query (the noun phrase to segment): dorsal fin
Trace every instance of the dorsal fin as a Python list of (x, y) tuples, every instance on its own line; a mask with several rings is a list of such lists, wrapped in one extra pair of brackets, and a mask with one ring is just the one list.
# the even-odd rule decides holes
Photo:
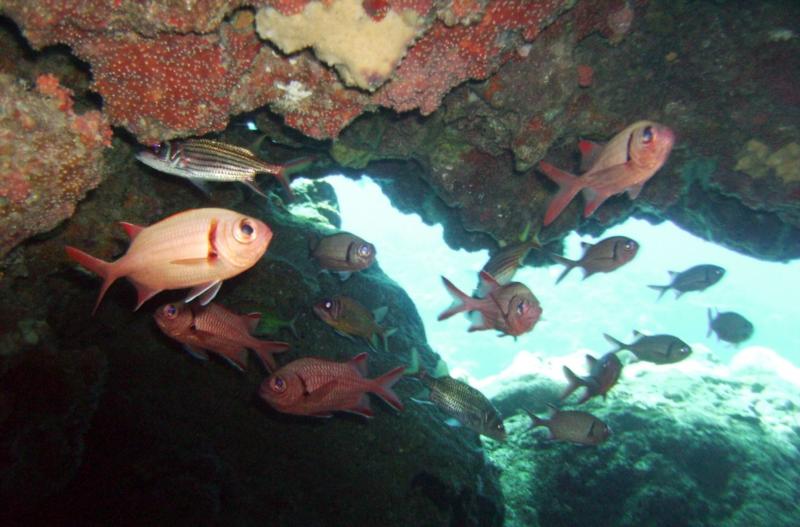
[(592, 166), (596, 160), (599, 154), (603, 150), (603, 145), (589, 140), (580, 140), (578, 144), (581, 155), (581, 171), (588, 171)]
[(368, 354), (365, 352), (357, 355), (348, 361), (348, 364), (353, 368), (363, 377), (367, 377), (367, 362)]
[(118, 222), (123, 228), (132, 242), (136, 237), (145, 227), (134, 224), (127, 222)]

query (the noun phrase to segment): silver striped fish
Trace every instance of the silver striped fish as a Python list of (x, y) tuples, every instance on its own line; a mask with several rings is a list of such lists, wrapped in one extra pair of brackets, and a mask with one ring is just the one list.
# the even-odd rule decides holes
[(261, 159), (246, 148), (208, 139), (186, 139), (188, 140), (166, 142), (155, 146), (150, 150), (145, 150), (136, 154), (136, 158), (143, 163), (159, 171), (189, 179), (196, 183), (200, 180), (222, 182), (242, 182), (259, 195), (267, 197), (255, 184), (255, 176), (260, 173), (266, 173), (275, 176), (282, 184), (290, 198), (294, 196), (289, 186), (288, 173), (307, 167), (314, 158), (301, 158), (285, 164), (271, 164)]
[[(506, 246), (490, 257), (489, 261), (485, 264), (482, 270), (486, 272), (494, 278), (498, 284), (503, 285), (510, 283), (519, 267), (521, 267), (530, 250), (536, 248), (542, 248), (536, 236), (524, 242)], [(479, 284), (474, 294), (479, 297), (485, 297), (491, 288), (491, 284), (488, 284), (479, 279)]]

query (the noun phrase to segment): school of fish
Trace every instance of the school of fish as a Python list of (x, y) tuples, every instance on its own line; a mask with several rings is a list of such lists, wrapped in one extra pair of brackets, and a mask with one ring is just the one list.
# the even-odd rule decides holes
[[(301, 416), (330, 417), (336, 412), (349, 412), (368, 417), (375, 416), (368, 394), (375, 394), (398, 412), (405, 406), (392, 387), (404, 377), (417, 379), (427, 393), (426, 400), (417, 402), (433, 405), (454, 423), (501, 442), (506, 436), (502, 415), (480, 391), (440, 370), (430, 373), (419, 367), (416, 349), (410, 351), (411, 366), (399, 365), (376, 377), (369, 377), (366, 352), (340, 362), (310, 355), (278, 364), (274, 354), (284, 355), (290, 347), (289, 343), (258, 338), (288, 328), (296, 338), (294, 318), (288, 322), (261, 312), (240, 313), (214, 302), (223, 281), (247, 271), (260, 261), (272, 240), (272, 229), (262, 221), (224, 208), (198, 208), (176, 213), (148, 226), (120, 223), (131, 240), (125, 255), (110, 263), (71, 246), (64, 247), (69, 258), (103, 279), (92, 313), (97, 310), (109, 287), (119, 278), (127, 278), (138, 291), (134, 311), (163, 290), (188, 289), (183, 301), (162, 304), (152, 317), (165, 336), (181, 344), (190, 355), (207, 361), (211, 352), (240, 370), (248, 368), (248, 350), (252, 350), (268, 375), (257, 394), (275, 411)], [(455, 301), (437, 317), (440, 321), (461, 313), (468, 313), (472, 322), (467, 331), (493, 330), (517, 338), (532, 331), (544, 312), (539, 301), (529, 287), (512, 279), (531, 251), (539, 251), (566, 267), (555, 282), (559, 283), (576, 267), (584, 269), (584, 280), (593, 274), (615, 272), (636, 257), (640, 243), (624, 236), (612, 236), (593, 244), (583, 243), (583, 254), (577, 261), (547, 251), (539, 241), (538, 232), (529, 238), (526, 228), (525, 239), (497, 250), (478, 274), (478, 286), (471, 296), (442, 276), (444, 286)], [(624, 192), (634, 200), (646, 182), (665, 164), (676, 138), (670, 127), (644, 120), (629, 125), (604, 145), (581, 140), (581, 177), (542, 161), (538, 170), (560, 186), (540, 222), (545, 227), (553, 223), (580, 192), (586, 200), (583, 215), (588, 217), (610, 196)], [(281, 165), (265, 162), (249, 149), (209, 139), (188, 139), (161, 143), (136, 155), (138, 160), (157, 171), (186, 178), (199, 186), (205, 181), (242, 183), (259, 195), (266, 196), (254, 180), (260, 172), (275, 176), (291, 199), (289, 175), (312, 164), (313, 158), (304, 158)], [(564, 366), (567, 384), (560, 398), (560, 405), (581, 389), (577, 406), (599, 395), (604, 399), (620, 379), (624, 365), (617, 354), (627, 350), (639, 360), (668, 365), (689, 358), (692, 349), (676, 336), (633, 334), (638, 338), (630, 345), (605, 334), (614, 349), (599, 358), (587, 354), (588, 374), (582, 377)], [(337, 295), (321, 299), (310, 307), (320, 320), (345, 338), (362, 338), (371, 351), (389, 352), (388, 338), (399, 329), (384, 324), (388, 305), (372, 311), (350, 296)], [(370, 268), (376, 262), (376, 246), (354, 234), (342, 231), (309, 238), (309, 257), (322, 272), (338, 273), (342, 280)], [(541, 418), (528, 411), (533, 427), (546, 427), (552, 440), (597, 446), (612, 437), (611, 427), (590, 413), (553, 406), (550, 419)], [(702, 264), (672, 275), (670, 284), (648, 286), (659, 291), (659, 299), (671, 288), (677, 296), (713, 286), (726, 272), (716, 265)], [(753, 335), (753, 325), (742, 316), (732, 312), (713, 314), (708, 308), (709, 332), (736, 345)]]

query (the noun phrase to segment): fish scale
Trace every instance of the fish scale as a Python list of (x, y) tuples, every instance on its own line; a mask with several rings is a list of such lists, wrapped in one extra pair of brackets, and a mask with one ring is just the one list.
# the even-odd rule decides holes
[(248, 150), (237, 146), (205, 140), (194, 140), (185, 142), (181, 146), (185, 162), (185, 168), (207, 179), (220, 181), (243, 180), (251, 180), (257, 172), (264, 172), (275, 174), (280, 173), (280, 167), (266, 163), (256, 158), (254, 154)]

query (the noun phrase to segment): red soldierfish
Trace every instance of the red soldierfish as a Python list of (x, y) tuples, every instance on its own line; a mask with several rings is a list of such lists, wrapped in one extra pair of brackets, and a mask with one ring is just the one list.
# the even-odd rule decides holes
[(94, 313), (109, 286), (119, 277), (126, 277), (134, 284), (138, 293), (137, 309), (146, 301), (161, 291), (171, 289), (192, 288), (187, 297), (187, 302), (201, 296), (201, 303), (206, 304), (214, 298), (223, 280), (237, 275), (253, 266), (265, 252), (272, 237), (272, 230), (262, 222), (230, 210), (217, 208), (203, 208), (180, 212), (147, 227), (122, 222), (123, 227), (132, 241), (125, 255), (113, 262), (106, 262), (70, 246), (66, 246), (67, 255), (79, 264), (102, 277), (104, 281), (92, 313)]
[(571, 260), (555, 254), (550, 255), (559, 262), (567, 266), (555, 282), (559, 283), (574, 267), (580, 267), (584, 269), (584, 280), (596, 272), (608, 273), (617, 269), (632, 260), (638, 252), (639, 244), (632, 239), (622, 236), (614, 236), (602, 240), (595, 244), (580, 242), (585, 252), (579, 260)]
[(251, 336), (261, 317), (261, 313), (237, 314), (220, 305), (212, 303), (204, 306), (179, 302), (164, 305), (158, 308), (154, 315), (156, 323), (166, 335), (182, 343), (189, 353), (204, 360), (208, 359), (207, 350), (218, 354), (241, 370), (245, 370), (247, 366), (247, 348), (252, 349), (257, 355), (268, 371), (273, 371), (277, 368), (272, 354), (288, 350), (289, 345), (283, 342), (261, 340)]
[(626, 128), (615, 136), (605, 146), (583, 140), (578, 144), (582, 154), (581, 169), (586, 170), (580, 178), (544, 162), (539, 163), (539, 169), (548, 177), (559, 185), (559, 192), (552, 200), (545, 214), (543, 224), (548, 225), (554, 221), (576, 195), (582, 191), (586, 200), (583, 216), (588, 217), (610, 196), (624, 192), (633, 200), (637, 197), (646, 181), (664, 164), (670, 153), (675, 139), (671, 129), (661, 124), (650, 121), (639, 121)]
[(605, 399), (608, 391), (615, 385), (619, 378), (622, 370), (622, 363), (613, 351), (606, 354), (598, 360), (590, 355), (585, 355), (589, 366), (590, 372), (588, 377), (578, 377), (571, 369), (566, 366), (562, 367), (569, 384), (560, 397), (561, 401), (565, 399), (576, 390), (582, 386), (586, 388), (584, 395), (581, 397), (577, 404), (581, 404), (593, 397), (600, 395)]
[(259, 389), (259, 395), (275, 409), (281, 412), (298, 415), (322, 417), (330, 417), (334, 411), (346, 411), (369, 417), (374, 415), (367, 396), (369, 392), (376, 394), (397, 410), (403, 410), (403, 404), (391, 388), (403, 375), (406, 367), (400, 366), (375, 379), (366, 378), (367, 372), (366, 364), (367, 354), (361, 353), (349, 361), (342, 363), (319, 358), (305, 358), (293, 361), (280, 369), (263, 382)]
[(439, 315), (438, 320), (444, 320), (458, 313), (466, 311), (476, 311), (480, 313), (481, 319), (478, 323), (472, 325), (468, 331), (495, 329), (507, 335), (518, 336), (531, 330), (540, 317), (542, 312), (539, 302), (530, 290), (525, 285), (518, 282), (513, 282), (501, 286), (487, 273), (482, 271), (480, 275), (482, 280), (489, 284), (489, 292), (485, 298), (473, 298), (460, 290), (444, 277), (442, 279), (448, 291), (454, 298), (454, 304)]

